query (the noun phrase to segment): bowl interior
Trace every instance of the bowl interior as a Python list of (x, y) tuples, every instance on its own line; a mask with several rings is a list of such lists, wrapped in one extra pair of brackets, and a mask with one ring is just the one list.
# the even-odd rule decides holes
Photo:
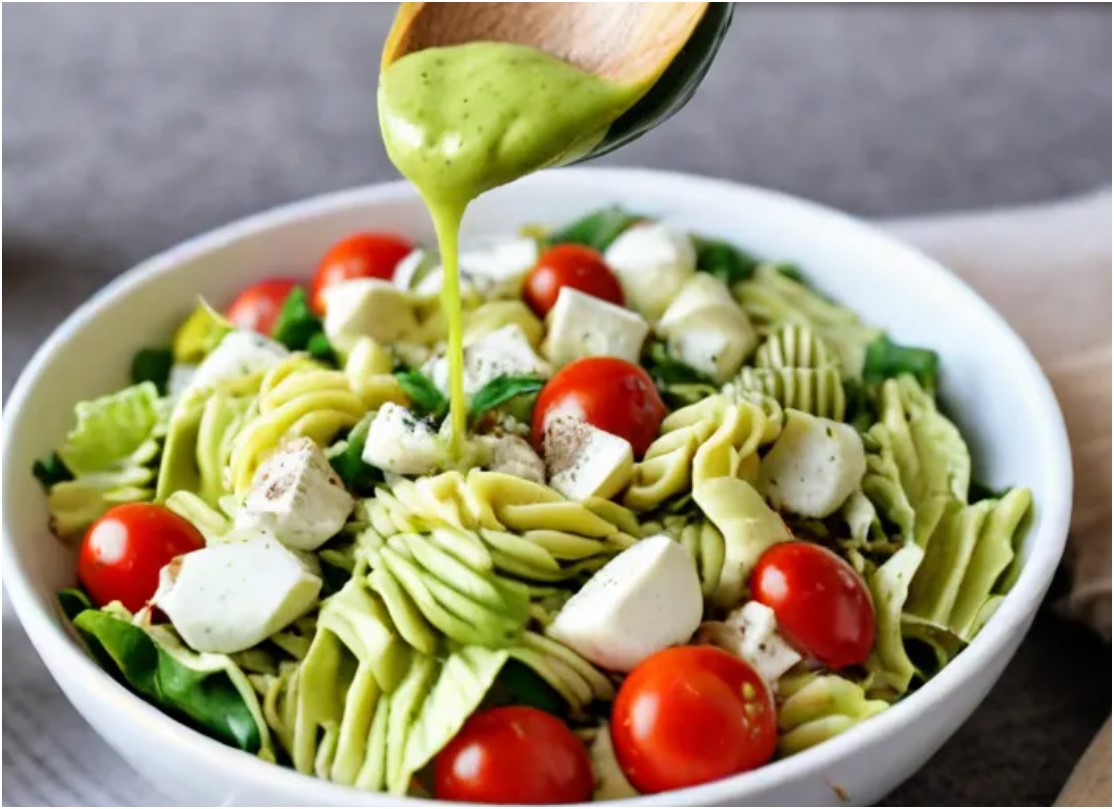
[[(1067, 448), (1061, 416), (1045, 379), (1022, 343), (983, 301), (929, 259), (838, 213), (775, 193), (710, 180), (644, 171), (576, 169), (545, 173), (488, 194), (472, 207), (465, 222), (465, 237), (509, 233), (526, 223), (561, 224), (601, 205), (615, 203), (705, 235), (725, 238), (763, 257), (797, 262), (820, 288), (902, 342), (932, 347), (942, 355), (942, 399), (971, 445), (977, 478), (993, 486), (1016, 484), (1031, 487), (1036, 505), (1023, 552), (1026, 562), (1021, 581), (971, 650), (1024, 627), (1050, 578), (1061, 551), (1071, 487)], [(5, 418), (4, 484), (5, 573), (21, 616), (48, 616), (55, 643), (65, 631), (53, 607), (53, 592), (73, 582), (72, 554), (48, 533), (45, 499), (30, 471), (33, 460), (59, 444), (71, 423), (74, 402), (122, 387), (133, 352), (142, 346), (163, 344), (199, 294), (220, 307), (247, 283), (272, 275), (308, 277), (328, 244), (359, 229), (393, 230), (432, 246), (432, 230), (421, 202), (407, 185), (394, 184), (324, 197), (263, 214), (183, 244), (124, 275), (78, 310), (40, 350), (13, 392)]]

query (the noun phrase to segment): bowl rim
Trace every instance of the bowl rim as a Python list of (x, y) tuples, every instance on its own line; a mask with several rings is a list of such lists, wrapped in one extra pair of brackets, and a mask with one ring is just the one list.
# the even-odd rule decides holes
[[(1053, 389), (1029, 349), (1001, 316), (970, 287), (935, 260), (875, 227), (834, 209), (783, 192), (692, 174), (636, 168), (576, 167), (542, 172), (527, 180), (540, 188), (549, 183), (582, 183), (589, 188), (635, 182), (702, 186), (717, 193), (744, 193), (832, 220), (904, 255), (950, 293), (965, 297), (1015, 354), (1028, 378), (1018, 381), (1027, 387), (1043, 417), (1038, 428), (1045, 453), (1041, 461), (1062, 484), (1044, 495), (1040, 532), (1031, 539), (1031, 552), (1014, 585), (991, 618), (965, 650), (919, 689), (879, 714), (824, 743), (746, 773), (686, 789), (616, 801), (614, 805), (721, 804), (820, 771), (844, 755), (896, 734), (994, 662), (1026, 628), (1053, 575), (1065, 544), (1071, 509), (1072, 471), (1067, 432)], [(434, 806), (443, 801), (370, 792), (337, 784), (270, 763), (209, 738), (170, 717), (125, 688), (93, 662), (62, 621), (57, 610), (40, 602), (21, 564), (4, 509), (2, 563), (4, 583), (22, 625), (57, 682), (64, 683), (54, 672), (61, 663), (68, 672), (62, 689), (83, 688), (89, 697), (114, 710), (118, 720), (141, 726), (152, 743), (156, 740), (198, 768), (215, 770), (231, 782), (274, 788), (279, 783), (292, 800), (321, 804), (324, 797), (339, 804)], [(4, 479), (23, 473), (7, 450), (16, 427), (25, 419), (25, 403), (51, 357), (115, 297), (174, 269), (182, 262), (263, 230), (362, 204), (412, 200), (417, 192), (404, 180), (357, 187), (310, 197), (244, 217), (186, 240), (143, 261), (118, 276), (72, 312), (35, 353), (21, 373), (4, 407)]]

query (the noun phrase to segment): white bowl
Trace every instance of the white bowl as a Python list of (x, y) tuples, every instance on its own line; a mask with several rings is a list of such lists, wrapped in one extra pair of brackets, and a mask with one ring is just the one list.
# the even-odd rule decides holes
[[(571, 169), (545, 173), (492, 192), (471, 207), (465, 235), (507, 233), (527, 222), (564, 223), (604, 204), (615, 203), (745, 247), (761, 256), (798, 262), (819, 286), (903, 342), (930, 346), (942, 355), (942, 397), (972, 446), (978, 478), (994, 485), (1019, 484), (1031, 487), (1037, 505), (1023, 548), (1024, 568), (1014, 588), (975, 641), (934, 679), (886, 712), (811, 750), (747, 774), (682, 791), (628, 801), (632, 805), (873, 803), (915, 771), (966, 719), (1000, 675), (1027, 630), (1062, 554), (1070, 512), (1071, 470), (1065, 427), (1051, 388), (1027, 348), (992, 309), (938, 263), (839, 213), (782, 194), (703, 178), (639, 170)], [(269, 764), (198, 734), (129, 693), (89, 660), (54, 604), (54, 592), (74, 582), (73, 554), (48, 534), (46, 501), (30, 471), (33, 459), (58, 445), (71, 423), (73, 402), (122, 387), (133, 351), (145, 345), (164, 343), (199, 294), (221, 305), (248, 283), (273, 275), (307, 276), (328, 244), (357, 229), (388, 229), (431, 244), (433, 235), (425, 210), (409, 185), (394, 183), (321, 197), (258, 215), (189, 241), (136, 267), (102, 290), (66, 320), (34, 357), (8, 400), (3, 467), (4, 576), (10, 597), (37, 650), (69, 699), (102, 736), (148, 778), (184, 803), (399, 805), (398, 798), (341, 787)]]

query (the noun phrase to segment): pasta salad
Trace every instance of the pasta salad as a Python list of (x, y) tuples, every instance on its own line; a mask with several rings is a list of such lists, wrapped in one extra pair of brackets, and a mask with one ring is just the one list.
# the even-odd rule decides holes
[[(446, 358), (439, 256), (390, 234), (359, 233), (329, 248), (311, 283), (274, 278), (247, 289), (221, 313), (202, 300), (163, 346), (142, 350), (132, 359), (130, 387), (78, 405), (65, 443), (32, 470), (46, 489), (53, 533), (78, 545), (77, 586), (58, 600), (100, 665), (139, 696), (206, 735), (267, 760), (361, 789), (484, 802), (558, 803), (660, 792), (741, 773), (823, 742), (884, 710), (931, 677), (972, 640), (1012, 585), (1031, 497), (1022, 487), (994, 492), (972, 480), (969, 447), (937, 402), (938, 358), (931, 350), (900, 345), (821, 292), (798, 269), (615, 207), (563, 227), (478, 243), (461, 252), (464, 352), (460, 366)], [(447, 432), (451, 375), (463, 377), (469, 433), (456, 452)]]

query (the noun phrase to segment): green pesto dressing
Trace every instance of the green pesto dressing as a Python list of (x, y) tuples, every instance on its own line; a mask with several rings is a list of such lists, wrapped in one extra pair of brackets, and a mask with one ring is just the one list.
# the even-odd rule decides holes
[(595, 76), (534, 48), (506, 43), (480, 42), (414, 52), (396, 61), (381, 75), (378, 100), (380, 123), (388, 155), (400, 172), (415, 184), (429, 208), (438, 239), (444, 270), (442, 306), (447, 324), (447, 356), (450, 370), (451, 438), (453, 454), (458, 456), (465, 440), (467, 403), (463, 388), (463, 335), (458, 266), (459, 230), (467, 205), (483, 192), (543, 168), (568, 163), (586, 154), (601, 141), (610, 125), (643, 94), (645, 87), (625, 87)]

